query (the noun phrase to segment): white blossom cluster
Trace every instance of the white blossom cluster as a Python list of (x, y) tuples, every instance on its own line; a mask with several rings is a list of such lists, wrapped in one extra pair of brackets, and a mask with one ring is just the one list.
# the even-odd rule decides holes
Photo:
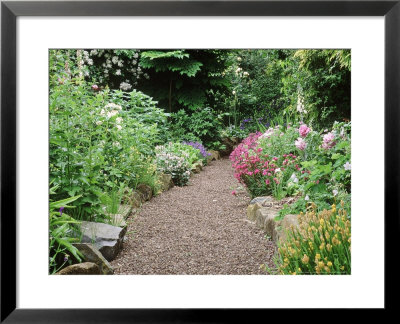
[[(150, 78), (148, 74), (143, 72), (138, 61), (140, 49), (134, 51), (131, 59), (128, 58), (118, 50), (100, 49), (94, 49), (89, 51), (83, 51), (83, 59), (82, 61), (88, 65), (93, 65), (93, 59), (102, 59), (105, 61), (101, 64), (102, 72), (99, 78), (100, 83), (107, 82), (111, 75), (120, 76), (129, 76), (129, 80), (127, 79), (119, 84), (119, 88), (124, 91), (129, 91), (138, 84), (138, 80), (142, 77), (146, 79)], [(88, 77), (88, 69), (84, 74)]]
[(156, 158), (157, 170), (166, 174), (170, 174), (175, 184), (182, 186), (186, 184), (189, 180), (190, 176), (190, 165), (186, 159), (190, 156), (185, 152), (181, 152), (183, 156), (179, 156), (176, 154), (168, 150), (168, 146), (157, 146), (155, 149), (156, 154)]

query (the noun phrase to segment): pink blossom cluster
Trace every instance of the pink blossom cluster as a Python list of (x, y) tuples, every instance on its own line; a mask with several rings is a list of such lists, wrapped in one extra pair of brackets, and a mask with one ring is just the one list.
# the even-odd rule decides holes
[(306, 137), (307, 135), (311, 130), (306, 124), (302, 124), (299, 128), (299, 133), (302, 138)]
[(250, 138), (246, 138), (236, 149), (231, 155), (232, 166), (235, 170), (235, 178), (241, 183), (248, 187), (249, 190), (262, 188), (266, 185), (269, 186), (273, 181), (277, 184), (281, 181), (283, 172), (292, 172), (295, 170), (300, 170), (299, 166), (295, 163), (297, 156), (291, 153), (276, 157), (271, 157), (267, 154), (263, 154), (263, 149), (254, 145), (254, 134)]
[(230, 160), (233, 162), (239, 159), (243, 155), (248, 155), (249, 150), (257, 146), (257, 139), (263, 134), (260, 132), (255, 132), (257, 133), (252, 133), (246, 138), (236, 147), (234, 151), (231, 152), (230, 156)]
[(335, 140), (335, 136), (333, 132), (329, 132), (323, 136), (323, 142), (321, 146), (325, 149), (327, 150), (335, 146), (336, 144)]
[(306, 141), (302, 138), (300, 137), (295, 141), (295, 145), (299, 150), (303, 150), (302, 151), (306, 149), (307, 145)]

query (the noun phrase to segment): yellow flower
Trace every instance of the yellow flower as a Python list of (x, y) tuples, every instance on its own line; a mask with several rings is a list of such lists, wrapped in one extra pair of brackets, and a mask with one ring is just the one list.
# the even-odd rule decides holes
[(340, 266), (340, 268), (343, 272), (344, 269), (344, 266)]
[(329, 243), (328, 245), (327, 243), (326, 248), (328, 251), (329, 253), (332, 249), (332, 247)]
[(323, 268), (325, 264), (323, 263), (325, 262), (321, 261), (319, 262), (318, 263), (318, 267)]
[(305, 265), (306, 264), (309, 262), (309, 258), (305, 253), (302, 259), (302, 261)]
[(319, 260), (321, 257), (319, 253), (317, 253), (315, 257), (316, 260)]
[(324, 250), (325, 246), (325, 243), (321, 243), (320, 247), (319, 248), (320, 250)]
[(327, 264), (328, 267), (332, 267), (332, 262), (330, 261), (328, 261)]
[(322, 217), (320, 220), (320, 225), (323, 226), (324, 224), (324, 220)]
[(329, 267), (325, 266), (324, 268), (326, 272), (330, 273), (330, 271)]
[(325, 236), (327, 240), (330, 238), (330, 234), (327, 232), (325, 232)]

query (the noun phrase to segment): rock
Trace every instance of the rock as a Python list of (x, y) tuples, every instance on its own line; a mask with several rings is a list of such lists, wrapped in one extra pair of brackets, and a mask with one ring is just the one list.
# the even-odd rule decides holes
[(142, 196), (142, 199), (145, 201), (147, 201), (151, 199), (153, 194), (152, 188), (148, 185), (144, 184), (139, 184), (136, 189)]
[(129, 201), (130, 205), (134, 208), (138, 208), (141, 207), (141, 206), (144, 201), (142, 194), (135, 190), (130, 194)]
[(123, 226), (123, 228), (102, 223), (91, 222), (83, 221), (81, 225), (82, 238), (81, 243), (92, 243), (102, 254), (108, 261), (112, 261), (116, 256), (122, 247), (123, 238), (126, 232), (127, 228)]
[(252, 221), (254, 221), (256, 218), (256, 211), (261, 208), (262, 208), (261, 204), (257, 203), (253, 203), (255, 204), (250, 204), (247, 208), (247, 218)]
[(207, 158), (207, 163), (211, 162), (211, 161), (220, 159), (220, 154), (219, 152), (214, 150), (209, 150), (211, 151), (206, 151), (210, 154)]
[(90, 262), (94, 263), (99, 267), (101, 275), (102, 274), (113, 274), (114, 272), (113, 268), (112, 267), (109, 263), (103, 256), (92, 244), (88, 243), (74, 243), (73, 246), (77, 248), (83, 255), (86, 262)]
[(194, 163), (192, 166), (191, 172), (192, 171), (194, 173), (200, 173), (202, 170), (202, 164), (200, 163)]
[(298, 228), (299, 226), (298, 217), (297, 215), (289, 214), (287, 215), (285, 215), (283, 219), (280, 223), (279, 236), (279, 241), (284, 242), (286, 241), (287, 237), (287, 231), (291, 229)]
[(262, 197), (257, 197), (253, 199), (250, 203), (250, 204), (254, 204), (257, 203), (261, 205), (262, 206), (263, 206), (267, 203), (275, 201), (274, 200), (274, 198), (270, 196), (260, 196)]
[(101, 274), (100, 269), (98, 265), (92, 262), (85, 262), (83, 263), (82, 263), (71, 265), (63, 269), (56, 273), (56, 275), (96, 275)]
[(174, 186), (174, 184), (172, 180), (172, 176), (169, 174), (167, 174), (161, 173), (159, 177), (160, 185), (160, 190), (163, 192), (168, 190)]
[(278, 211), (279, 210), (263, 207), (256, 211), (256, 225), (264, 230), (268, 236), (272, 238), (272, 240), (277, 241), (279, 238), (279, 233), (277, 228), (280, 224), (280, 222), (275, 220), (276, 215), (277, 217)]

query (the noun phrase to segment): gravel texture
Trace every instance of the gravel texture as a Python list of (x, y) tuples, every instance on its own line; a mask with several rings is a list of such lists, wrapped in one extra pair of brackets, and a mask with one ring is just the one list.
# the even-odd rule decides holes
[[(267, 274), (259, 265), (266, 264), (273, 268), (272, 257), (276, 250), (275, 244), (270, 240), (264, 238), (265, 233), (246, 218), (246, 209), (251, 199), (240, 187), (234, 176), (229, 159), (225, 158), (213, 162), (199, 173), (192, 176), (188, 186), (182, 187), (174, 187), (145, 203), (136, 215), (132, 215), (128, 225), (127, 236), (122, 250), (115, 260), (111, 262), (116, 274), (201, 274), (205, 275), (220, 274), (234, 274), (238, 275), (253, 274)], [(237, 190), (237, 194), (232, 196), (232, 190)]]

